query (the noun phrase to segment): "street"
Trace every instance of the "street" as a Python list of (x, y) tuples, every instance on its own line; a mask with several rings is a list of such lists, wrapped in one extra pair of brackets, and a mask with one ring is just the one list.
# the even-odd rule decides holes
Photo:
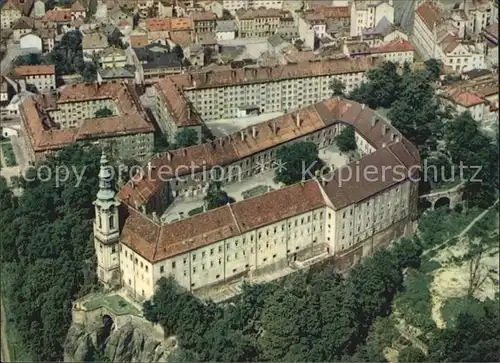
[(12, 61), (20, 55), (24, 53), (21, 50), (19, 44), (16, 44), (11, 41), (10, 40), (6, 48), (6, 53), (0, 64), (0, 72), (2, 75), (6, 75), (9, 71), (10, 70)]

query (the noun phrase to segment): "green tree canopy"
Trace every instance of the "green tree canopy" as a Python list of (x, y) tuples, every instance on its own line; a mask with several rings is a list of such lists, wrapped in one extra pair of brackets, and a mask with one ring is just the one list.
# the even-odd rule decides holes
[(398, 99), (401, 85), (401, 78), (397, 71), (397, 64), (390, 62), (383, 62), (380, 66), (370, 70), (367, 73), (367, 82), (363, 83), (357, 88), (353, 90), (348, 97), (360, 103), (367, 104), (370, 108), (375, 109), (379, 107), (388, 108)]
[(318, 156), (318, 150), (316, 145), (311, 142), (300, 141), (289, 145), (285, 145), (279, 148), (276, 153), (277, 166), (275, 172), (275, 181), (290, 185), (309, 178), (314, 175), (315, 171), (319, 165), (317, 162)]
[(95, 112), (95, 118), (101, 118), (108, 117), (113, 115), (113, 111), (107, 107), (103, 107)]
[[(10, 316), (14, 317), (13, 324), (21, 336), (25, 349), (31, 352), (35, 361), (59, 361), (63, 359), (63, 346), (71, 320), (72, 301), (90, 291), (95, 283), (95, 261), (92, 234), (92, 225), (94, 213), (92, 202), (96, 194), (98, 186), (99, 151), (92, 147), (85, 149), (79, 146), (71, 146), (48, 158), (43, 164), (47, 169), (39, 169), (39, 174), (48, 181), (43, 181), (39, 178), (32, 181), (25, 181), (23, 195), (17, 199), (7, 188), (4, 182), (0, 181), (1, 222), (4, 227), (0, 241), (1, 245), (2, 271), (4, 276), (8, 276), (3, 287), (4, 298), (9, 302)], [(73, 167), (79, 173), (83, 173), (80, 180), (74, 172), (69, 174), (67, 180), (58, 184), (54, 176), (55, 169), (62, 166)], [(33, 170), (28, 177), (33, 177)]]
[(433, 58), (426, 61), (425, 62), (425, 66), (428, 73), (432, 81), (436, 81), (440, 79), (439, 78), (441, 71), (441, 62), (438, 60)]
[(345, 126), (340, 133), (336, 136), (335, 141), (341, 152), (346, 152), (354, 150), (358, 149), (357, 148), (357, 146), (355, 138), (355, 128), (349, 125), (345, 125)]
[(209, 184), (206, 195), (204, 198), (204, 202), (206, 206), (207, 210), (214, 209), (222, 206), (230, 202), (231, 202), (231, 198), (227, 194), (222, 188), (222, 183), (218, 181), (211, 181)]
[(176, 146), (179, 147), (187, 147), (195, 145), (199, 144), (198, 143), (198, 136), (197, 131), (191, 128), (183, 128), (175, 134)]
[(331, 82), (331, 83), (330, 87), (332, 91), (332, 95), (337, 96), (342, 96), (344, 95), (345, 87), (344, 83), (338, 79), (336, 78), (334, 78)]

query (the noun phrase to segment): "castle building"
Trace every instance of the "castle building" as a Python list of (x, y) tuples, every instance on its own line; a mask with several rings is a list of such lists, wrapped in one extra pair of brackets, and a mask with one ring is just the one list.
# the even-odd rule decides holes
[[(215, 287), (255, 278), (271, 279), (269, 272), (291, 271), (330, 257), (339, 269), (345, 269), (377, 249), (388, 245), (396, 238), (413, 233), (417, 210), (420, 158), (416, 148), (387, 123), (377, 118), (372, 110), (354, 102), (334, 98), (302, 110), (304, 118), (298, 120), (293, 114), (259, 125), (254, 134), (241, 139), (238, 134), (232, 142), (204, 144), (194, 154), (189, 148), (173, 151), (165, 157), (153, 159), (147, 172), (128, 183), (115, 197), (108, 183), (103, 181), (96, 202), (96, 248), (99, 280), (107, 287), (123, 287), (137, 300), (150, 299), (160, 278), (171, 276), (185, 289), (201, 295)], [(177, 181), (174, 177), (164, 182), (158, 179), (165, 166), (183, 165), (197, 157), (225, 168), (232, 164), (253, 166), (258, 158), (261, 162), (275, 160), (275, 146), (301, 139), (318, 143), (324, 147), (330, 145), (337, 131), (348, 124), (355, 128), (357, 145), (362, 158), (321, 176), (170, 223), (162, 223), (154, 214), (156, 205), (150, 201), (166, 198)], [(203, 179), (195, 177), (191, 182), (194, 189), (203, 189)], [(106, 177), (106, 158), (103, 157), (100, 178)], [(116, 220), (121, 220), (118, 233), (114, 228)], [(233, 160), (223, 158), (231, 151)]]

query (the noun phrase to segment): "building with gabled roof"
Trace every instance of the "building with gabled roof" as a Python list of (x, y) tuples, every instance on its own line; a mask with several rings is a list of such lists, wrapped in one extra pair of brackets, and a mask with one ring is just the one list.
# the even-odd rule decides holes
[[(119, 208), (96, 208), (95, 239), (99, 280), (108, 288), (123, 287), (137, 300), (149, 299), (154, 294), (156, 283), (162, 277), (173, 277), (181, 287), (198, 295), (211, 297), (210, 292), (226, 285), (258, 276), (265, 281), (326, 259), (334, 259), (337, 269), (346, 269), (398, 237), (413, 233), (417, 211), (420, 158), (417, 149), (372, 110), (355, 102), (333, 98), (256, 126), (205, 144), (172, 151), (151, 160), (145, 169), (123, 187), (117, 195), (108, 193), (110, 188), (106, 187), (100, 195), (109, 194), (106, 205), (121, 203)], [(189, 217), (167, 223), (161, 221), (155, 210), (147, 211), (141, 202), (153, 194), (163, 194), (164, 199), (172, 190), (164, 186), (179, 184), (186, 186), (187, 165), (219, 166), (224, 182), (228, 182), (228, 169), (232, 166), (242, 166), (240, 177), (255, 167), (254, 160), (273, 162), (277, 145), (299, 140), (312, 141), (320, 147), (327, 147), (346, 124), (355, 127), (358, 147), (362, 154), (360, 160), (335, 169), (327, 174)], [(199, 173), (196, 177), (198, 185), (208, 182)], [(369, 168), (371, 172), (369, 176), (363, 171)], [(271, 276), (262, 276), (267, 272), (274, 272)], [(100, 175), (106, 174), (104, 164)], [(98, 195), (96, 205), (102, 204)]]
[[(113, 149), (114, 157), (143, 160), (151, 155), (153, 144), (153, 127), (137, 96), (133, 87), (127, 84), (110, 82), (99, 84), (75, 84), (65, 87), (54, 95), (43, 95), (30, 98), (24, 101), (20, 108), (21, 119), (27, 148), (31, 161), (35, 162), (44, 158), (47, 154), (61, 149), (73, 143), (81, 143), (90, 142), (105, 148)], [(111, 116), (97, 118), (96, 111), (106, 108), (113, 112)]]

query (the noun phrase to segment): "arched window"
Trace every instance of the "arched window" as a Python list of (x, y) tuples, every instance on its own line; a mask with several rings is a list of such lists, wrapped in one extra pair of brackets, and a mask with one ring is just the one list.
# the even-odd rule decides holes
[(97, 217), (98, 219), (98, 227), (101, 228), (102, 228), (102, 218), (100, 212), (99, 213)]
[(114, 229), (115, 227), (115, 223), (114, 216), (113, 214), (109, 216), (109, 227), (110, 229)]

